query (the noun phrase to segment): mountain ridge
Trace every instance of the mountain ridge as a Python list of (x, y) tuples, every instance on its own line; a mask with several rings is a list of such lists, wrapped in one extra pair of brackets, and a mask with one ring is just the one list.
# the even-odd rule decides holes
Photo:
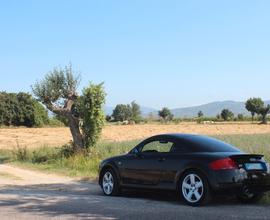
[[(248, 115), (250, 114), (245, 108), (245, 102), (229, 100), (225, 100), (227, 101), (216, 101), (200, 105), (188, 107), (176, 108), (170, 109), (172, 113), (176, 117), (195, 117), (199, 111), (202, 111), (204, 115), (205, 116), (209, 117), (213, 117), (220, 113), (223, 109), (228, 109), (232, 111), (235, 115), (240, 114)], [(158, 114), (158, 109), (153, 108), (149, 107), (141, 106), (141, 111), (143, 116), (148, 116), (151, 112), (154, 116)], [(111, 115), (114, 108), (115, 107), (105, 106), (105, 112), (107, 115)], [(266, 100), (268, 101), (264, 101), (266, 105), (270, 104), (270, 100)]]

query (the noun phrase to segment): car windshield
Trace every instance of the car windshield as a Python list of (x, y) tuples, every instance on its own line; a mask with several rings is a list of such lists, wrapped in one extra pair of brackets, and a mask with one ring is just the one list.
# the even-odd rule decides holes
[(189, 148), (194, 152), (240, 152), (240, 150), (233, 146), (229, 144), (223, 142), (219, 140), (213, 138), (202, 136), (189, 136), (187, 137), (181, 138), (181, 142)]

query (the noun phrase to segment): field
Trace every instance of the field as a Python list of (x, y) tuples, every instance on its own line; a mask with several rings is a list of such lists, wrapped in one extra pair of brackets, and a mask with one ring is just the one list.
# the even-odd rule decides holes
[[(167, 125), (157, 124), (133, 125), (108, 125), (103, 129), (102, 136), (102, 141), (117, 142), (135, 140), (139, 140), (152, 135), (163, 133), (174, 133), (178, 132), (183, 133), (188, 133), (212, 135), (251, 134), (262, 134), (266, 133), (270, 134), (270, 125), (262, 125), (247, 123), (230, 123), (208, 124), (184, 123), (172, 124)], [(0, 128), (0, 149), (11, 149), (17, 146), (32, 148), (44, 146), (60, 146), (67, 143), (72, 139), (68, 128), (63, 127), (61, 128)]]

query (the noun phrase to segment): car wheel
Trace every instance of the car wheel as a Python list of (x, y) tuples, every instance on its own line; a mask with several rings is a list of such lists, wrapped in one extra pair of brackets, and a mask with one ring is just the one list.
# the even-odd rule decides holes
[(264, 195), (264, 193), (256, 193), (252, 192), (247, 188), (249, 187), (244, 186), (241, 191), (237, 196), (237, 197), (240, 202), (248, 204), (249, 203), (254, 203), (259, 201)]
[(210, 191), (208, 183), (206, 178), (200, 172), (194, 171), (190, 171), (186, 173), (185, 173), (181, 179), (180, 182), (180, 194), (181, 196), (187, 204), (193, 206), (197, 206), (204, 205), (210, 201)]
[(119, 194), (119, 186), (116, 174), (115, 173), (112, 169), (108, 169), (104, 171), (102, 175), (102, 184), (101, 184), (103, 192), (106, 196), (114, 196)]

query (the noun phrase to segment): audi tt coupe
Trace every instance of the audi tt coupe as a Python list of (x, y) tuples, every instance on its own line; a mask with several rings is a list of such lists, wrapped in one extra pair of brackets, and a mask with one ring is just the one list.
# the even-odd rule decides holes
[(165, 134), (151, 137), (143, 141), (136, 146), (127, 154), (110, 158), (100, 162), (99, 183), (103, 191), (106, 196), (113, 196), (119, 194), (122, 188), (134, 188), (157, 189), (174, 190), (188, 205), (197, 206), (205, 204), (210, 201), (211, 196), (220, 193), (226, 193), (235, 196), (243, 202), (248, 203), (254, 202), (260, 199), (266, 191), (270, 190), (270, 175), (269, 164), (264, 160), (263, 155), (245, 153), (233, 146), (213, 138), (204, 136), (185, 134)]

